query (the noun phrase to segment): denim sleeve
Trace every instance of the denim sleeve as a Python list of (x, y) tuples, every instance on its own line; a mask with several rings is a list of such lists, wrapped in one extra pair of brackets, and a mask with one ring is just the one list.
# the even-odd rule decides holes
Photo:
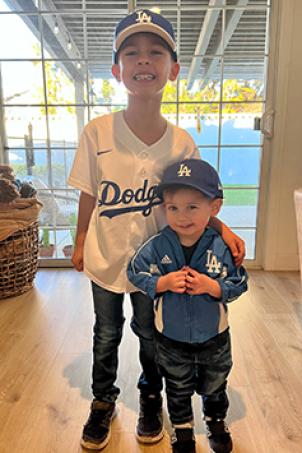
[(127, 275), (130, 282), (139, 289), (153, 299), (155, 298), (157, 281), (161, 275), (155, 263), (155, 256), (152, 242), (148, 242), (140, 248), (138, 252), (133, 256), (128, 265), (127, 271)]
[(228, 249), (224, 258), (224, 262), (223, 271), (221, 275), (217, 280), (220, 285), (222, 292), (220, 302), (229, 303), (236, 299), (243, 293), (247, 291), (248, 287), (247, 285), (248, 275), (243, 265), (237, 268), (234, 263), (231, 255)]

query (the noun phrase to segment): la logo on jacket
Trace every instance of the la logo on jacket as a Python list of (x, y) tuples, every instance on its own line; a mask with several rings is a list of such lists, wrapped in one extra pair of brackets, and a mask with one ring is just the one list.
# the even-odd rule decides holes
[(207, 259), (206, 268), (207, 268), (209, 273), (220, 273), (221, 271), (221, 262), (218, 262), (216, 255), (214, 255), (212, 250), (207, 250)]

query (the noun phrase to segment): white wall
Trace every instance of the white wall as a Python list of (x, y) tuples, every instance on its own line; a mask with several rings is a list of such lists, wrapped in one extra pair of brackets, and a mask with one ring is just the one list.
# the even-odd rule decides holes
[(276, 39), (274, 46), (274, 67), (270, 67), (269, 78), (270, 82), (269, 95), (269, 103), (275, 111), (274, 135), (272, 140), (266, 143), (264, 152), (269, 154), (265, 157), (265, 165), (263, 179), (269, 181), (266, 185), (266, 195), (261, 201), (264, 223), (262, 255), (261, 263), (265, 270), (295, 270), (299, 268), (296, 222), (293, 197), (293, 193), (296, 188), (302, 187), (302, 0), (272, 0), (273, 15), (272, 34)]

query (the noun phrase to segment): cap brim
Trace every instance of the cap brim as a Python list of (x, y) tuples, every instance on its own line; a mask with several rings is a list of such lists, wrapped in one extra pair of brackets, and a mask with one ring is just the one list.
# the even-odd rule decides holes
[(223, 193), (221, 193), (221, 195), (214, 194), (202, 189), (196, 185), (187, 183), (186, 184), (182, 183), (181, 183), (177, 180), (174, 181), (172, 180), (168, 183), (159, 184), (156, 188), (156, 194), (161, 197), (162, 197), (163, 193), (163, 191), (169, 187), (173, 186), (177, 186), (184, 187), (192, 188), (200, 192), (206, 196), (212, 199), (219, 198), (223, 198)]
[(120, 32), (115, 41), (115, 46), (114, 51), (117, 52), (121, 46), (124, 41), (129, 37), (135, 33), (144, 32), (154, 33), (162, 38), (169, 46), (173, 52), (176, 52), (176, 45), (169, 33), (168, 33), (159, 26), (153, 23), (138, 23), (132, 25), (128, 27), (124, 30)]

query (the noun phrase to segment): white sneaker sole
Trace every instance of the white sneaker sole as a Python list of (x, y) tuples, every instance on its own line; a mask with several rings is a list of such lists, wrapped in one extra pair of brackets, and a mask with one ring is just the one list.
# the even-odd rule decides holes
[[(215, 451), (214, 450), (210, 448), (210, 453), (215, 453)], [(232, 453), (232, 451), (228, 452), (231, 453)]]
[(98, 444), (94, 443), (95, 442), (86, 441), (83, 439), (81, 439), (80, 443), (82, 447), (88, 450), (92, 450), (97, 451), (101, 450), (105, 448), (109, 442), (111, 437), (111, 426), (109, 429), (108, 435), (104, 441)]
[(142, 444), (154, 444), (159, 442), (164, 436), (164, 429), (162, 429), (162, 431), (158, 434), (155, 436), (140, 436), (137, 432), (135, 433), (137, 441)]
[[(101, 450), (105, 448), (109, 442), (111, 437), (111, 425), (110, 423), (108, 434), (106, 438), (100, 443), (97, 444), (97, 443), (89, 441), (85, 441), (84, 439), (81, 439), (80, 444), (82, 447), (88, 450), (92, 450), (97, 451)], [(111, 422), (117, 416), (118, 412), (117, 408), (115, 408), (111, 418)]]

